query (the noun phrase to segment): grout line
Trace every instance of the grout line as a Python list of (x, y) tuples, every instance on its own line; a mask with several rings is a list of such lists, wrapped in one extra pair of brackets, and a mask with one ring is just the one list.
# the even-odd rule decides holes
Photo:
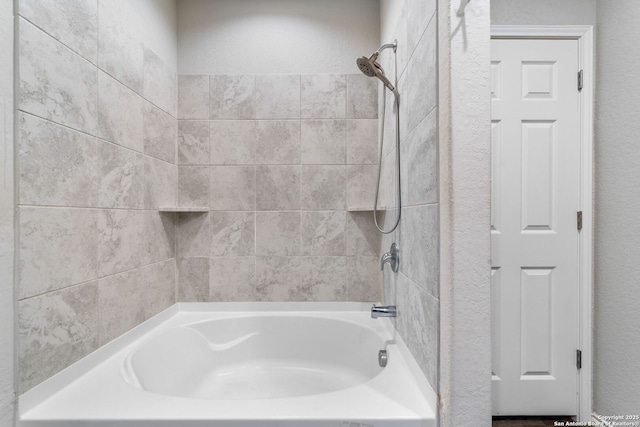
[(19, 113), (30, 116), (51, 124), (88, 137), (96, 140), (96, 142), (107, 143), (134, 153), (154, 159), (170, 165), (175, 165), (175, 164), (163, 159), (147, 154), (142, 151), (136, 150), (130, 147), (125, 146), (113, 141), (108, 140), (103, 138), (71, 127), (51, 120), (47, 118), (37, 115), (27, 111), (21, 110), (17, 110)]
[(127, 273), (144, 268), (162, 264), (175, 259), (175, 257), (171, 257), (163, 260), (153, 262), (136, 267), (131, 268), (104, 276), (98, 276), (94, 278), (86, 280), (66, 286), (60, 288), (54, 289), (29, 296), (25, 298), (20, 298), (16, 300), (20, 301), (18, 302), (28, 300), (33, 298), (40, 297), (50, 294), (60, 292), (76, 287), (82, 286), (94, 282), (97, 284), (98, 281), (106, 279), (123, 274)]
[(51, 34), (46, 30), (35, 23), (28, 18), (17, 12), (16, 16), (32, 25), (35, 28), (39, 30), (53, 40), (63, 46), (89, 64), (97, 68), (97, 57), (98, 59), (97, 50), (98, 52), (97, 45), (97, 37), (96, 40), (96, 64), (82, 54), (59, 39)]

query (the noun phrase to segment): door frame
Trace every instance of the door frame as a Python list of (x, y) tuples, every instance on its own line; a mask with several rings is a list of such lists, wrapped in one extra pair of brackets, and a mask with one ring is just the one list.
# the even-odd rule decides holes
[(592, 267), (593, 203), (592, 197), (593, 185), (593, 97), (594, 90), (593, 26), (588, 25), (552, 26), (533, 26), (491, 25), (491, 39), (569, 39), (578, 41), (579, 49), (579, 64), (583, 74), (583, 87), (581, 92), (579, 108), (580, 124), (580, 173), (579, 208), (582, 212), (583, 225), (579, 237), (579, 313), (578, 326), (579, 347), (582, 352), (582, 367), (578, 372), (577, 421), (590, 421), (592, 414), (592, 314), (593, 294)]

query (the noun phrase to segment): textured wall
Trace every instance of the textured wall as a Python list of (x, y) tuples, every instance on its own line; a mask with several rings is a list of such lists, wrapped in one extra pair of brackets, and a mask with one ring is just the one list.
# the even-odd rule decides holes
[[(441, 366), (440, 391), (443, 404), (441, 410), (441, 426), (491, 426), (491, 364), (490, 217), (490, 77), (488, 65), (490, 61), (490, 13), (488, 0), (476, 0), (469, 2), (457, 0), (449, 2), (445, 0), (446, 8), (439, 10), (441, 27), (439, 51), (441, 64), (440, 93), (441, 110), (439, 155), (441, 204), (441, 286)], [(460, 11), (461, 4), (466, 4), (464, 11)]]
[(320, 3), (313, 0), (281, 0), (275, 1), (253, 0), (178, 0), (179, 65), (178, 70), (180, 74), (310, 74), (327, 73), (348, 74), (356, 72), (355, 58), (368, 54), (377, 48), (379, 37), (379, 13), (378, 0), (325, 0)]
[(599, 1), (597, 11), (598, 26), (596, 49), (597, 80), (596, 86), (594, 158), (595, 162), (594, 259), (594, 376), (593, 409), (601, 415), (637, 414), (640, 407), (640, 361), (635, 355), (640, 354), (640, 317), (637, 312), (640, 305), (640, 264), (640, 222), (637, 215), (640, 210), (640, 188), (638, 184), (640, 176), (640, 123), (637, 119), (640, 108), (640, 82), (634, 77), (640, 65), (637, 43), (640, 33), (637, 23), (640, 19), (640, 5), (637, 1), (626, 0), (617, 2)]
[[(392, 233), (384, 236), (381, 251), (387, 252), (392, 242), (399, 244), (401, 257), (399, 273), (394, 273), (386, 266), (384, 273), (384, 285), (385, 303), (398, 305), (399, 314), (395, 325), (434, 389), (438, 391), (439, 259), (438, 253), (439, 231), (438, 215), (437, 110), (437, 25), (436, 2), (411, 0), (401, 2), (386, 0), (381, 3), (382, 29), (382, 44), (397, 40), (398, 89), (401, 95), (400, 110), (400, 135), (402, 215), (400, 226)], [(385, 227), (390, 228), (396, 216), (394, 163), (395, 159), (395, 116), (392, 94), (387, 93), (387, 111), (385, 123), (382, 181), (381, 186), (382, 205), (390, 207), (385, 214)], [(388, 76), (395, 76), (392, 50), (381, 53), (381, 60)]]
[(13, 2), (1, 2), (0, 7), (0, 148), (0, 206), (0, 390), (0, 426), (8, 427), (13, 425), (14, 405), (14, 300), (13, 293), (14, 271), (14, 227), (13, 130)]
[[(177, 81), (174, 51), (164, 60), (151, 47), (156, 39), (147, 40), (139, 27), (154, 26), (156, 32), (174, 33), (157, 39), (175, 39), (175, 15), (167, 1), (159, 2), (156, 14), (146, 13), (155, 2), (139, 2), (139, 9), (111, 0), (19, 1), (19, 46), (18, 153), (17, 157), (19, 214), (18, 225), (18, 322), (19, 392), (25, 391), (174, 302), (175, 298), (174, 218), (157, 213), (156, 207), (174, 204), (176, 196)], [(164, 21), (150, 23), (161, 14)]]
[(333, 75), (179, 75), (179, 205), (184, 206), (207, 206), (211, 212), (181, 214), (178, 229), (179, 301), (186, 301), (308, 301), (376, 301), (380, 299), (378, 258), (380, 238), (372, 229), (371, 212), (348, 212), (347, 207), (371, 207), (375, 176), (377, 120), (376, 84), (362, 75)]
[(537, 0), (533, 2), (529, 0), (491, 0), (491, 24), (510, 25), (586, 25), (595, 24), (596, 20), (596, 0), (565, 0), (561, 1), (553, 0)]

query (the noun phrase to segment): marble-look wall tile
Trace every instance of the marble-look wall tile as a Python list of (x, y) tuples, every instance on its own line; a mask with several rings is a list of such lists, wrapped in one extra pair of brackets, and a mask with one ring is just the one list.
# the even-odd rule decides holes
[(146, 297), (144, 283), (141, 278), (140, 269), (134, 269), (121, 273), (105, 277), (98, 280), (99, 298), (99, 344), (103, 345), (143, 322), (146, 318), (145, 314), (146, 310), (145, 303)]
[[(349, 120), (347, 123), (346, 141), (347, 139), (347, 164), (377, 164), (379, 155), (378, 128), (378, 119), (359, 119), (357, 120)], [(385, 139), (385, 146), (393, 146), (395, 139)], [(396, 138), (394, 133), (393, 138)]]
[(407, 0), (405, 7), (409, 13), (406, 13), (407, 31), (407, 43), (409, 52), (413, 52), (419, 41), (423, 37), (425, 30), (430, 22), (430, 21), (434, 20), (436, 7), (436, 0)]
[(256, 257), (256, 287), (257, 299), (260, 301), (291, 301), (295, 300), (296, 290), (301, 278), (301, 257), (292, 256), (294, 257)]
[(209, 213), (210, 219), (211, 241), (211, 256), (251, 256), (255, 254), (255, 214), (252, 212), (212, 212)]
[(301, 208), (304, 210), (344, 210), (346, 207), (346, 169), (344, 166), (314, 165), (303, 165), (301, 168)]
[(177, 198), (176, 189), (176, 185), (178, 178), (178, 166), (149, 156), (144, 156), (144, 208), (156, 210), (161, 207), (170, 207), (175, 206)]
[(346, 75), (303, 75), (301, 78), (301, 117), (318, 119), (325, 118), (346, 118), (346, 90), (347, 88)]
[(147, 294), (146, 305), (145, 320), (149, 319), (172, 305), (176, 302), (176, 259), (168, 259), (164, 261), (145, 266), (141, 270), (142, 278), (145, 288), (145, 293)]
[[(398, 306), (397, 283), (399, 274), (383, 274), (383, 290), (382, 294), (383, 298), (382, 302), (386, 305), (394, 305)], [(398, 326), (397, 317), (394, 319), (392, 319), (392, 323), (397, 330)]]
[(402, 199), (403, 205), (408, 206), (438, 202), (437, 167), (437, 113), (435, 109), (419, 123), (401, 144), (402, 178)]
[(150, 212), (144, 211), (118, 210), (103, 210), (98, 212), (98, 223), (99, 241), (98, 245), (99, 263), (99, 272), (101, 276), (107, 276), (142, 266), (149, 260), (146, 252), (149, 239), (145, 222)]
[(378, 79), (368, 77), (362, 74), (352, 74), (347, 76), (347, 118), (354, 119), (372, 119), (378, 117)]
[(19, 214), (19, 283), (18, 298), (22, 299), (98, 278), (98, 252), (97, 211), (85, 209), (45, 208), (31, 208), (21, 207)]
[[(383, 156), (387, 155), (395, 149), (396, 145), (396, 125), (398, 113), (395, 111), (394, 104), (394, 97), (392, 93), (388, 92), (386, 94), (386, 105), (390, 108), (385, 115), (384, 120), (384, 124), (383, 135), (384, 139), (383, 143), (382, 152)], [(408, 134), (407, 131), (406, 117), (404, 110), (400, 115), (400, 139), (404, 140)], [(400, 80), (399, 84), (400, 90), (404, 91), (404, 74)], [(379, 99), (382, 99), (382, 93)], [(380, 150), (378, 147), (378, 153)]]
[(255, 76), (243, 75), (212, 75), (210, 78), (210, 118), (214, 120), (225, 120), (256, 119), (256, 80)]
[[(168, 215), (152, 211), (145, 211), (144, 216), (145, 249), (143, 255), (143, 264), (157, 263), (168, 260), (175, 257), (175, 248), (176, 244), (175, 231), (175, 219), (172, 215)], [(175, 276), (170, 277), (175, 278)]]
[[(345, 301), (347, 294), (347, 258), (342, 256), (336, 257), (301, 257), (301, 277), (300, 284), (292, 295), (292, 299), (298, 301)], [(291, 286), (296, 286), (293, 282)]]
[(300, 122), (291, 120), (287, 121), (277, 121), (258, 121), (256, 128), (256, 163), (261, 164), (300, 164), (301, 149), (300, 144)]
[(211, 210), (246, 210), (250, 211), (255, 210), (256, 204), (256, 167), (252, 165), (250, 166), (214, 166), (210, 167), (210, 205)]
[(437, 70), (437, 57), (436, 53), (437, 47), (436, 38), (437, 24), (434, 19), (429, 25), (422, 38), (418, 44), (408, 64), (406, 73), (403, 77), (404, 83), (403, 88), (407, 88), (405, 101), (400, 104), (400, 113), (408, 127), (402, 133), (406, 135), (407, 131), (411, 131), (422, 119), (433, 110), (437, 103), (437, 79), (435, 78)]
[(438, 276), (439, 267), (438, 260), (438, 204), (413, 207), (404, 207), (402, 213), (402, 220), (400, 226), (400, 242), (403, 253), (403, 258), (400, 267), (400, 271), (425, 291), (437, 298), (439, 297)]
[[(349, 212), (347, 216), (347, 254), (353, 256), (357, 255), (366, 256), (378, 256), (381, 250), (381, 234), (376, 228), (371, 210), (362, 212)], [(383, 224), (381, 220), (378, 224)]]
[(437, 387), (438, 345), (439, 313), (439, 303), (437, 299), (421, 290), (402, 274), (399, 274), (397, 282), (398, 308), (401, 312), (397, 319), (397, 326), (400, 333), (419, 366), (433, 387)]
[(210, 118), (209, 107), (209, 75), (178, 75), (178, 119), (201, 120), (206, 120)]
[(347, 205), (350, 207), (368, 207), (373, 206), (374, 199), (376, 188), (377, 170), (377, 166), (373, 165), (349, 165), (347, 168)]
[(262, 75), (256, 77), (256, 119), (298, 119), (301, 117), (300, 112), (300, 75)]
[(179, 166), (178, 177), (178, 206), (193, 207), (204, 207), (209, 206), (210, 195), (209, 192), (210, 179), (208, 167), (194, 166)]
[(211, 153), (210, 160), (210, 164), (230, 164), (234, 165), (247, 164), (254, 164), (255, 160), (255, 151), (257, 136), (256, 132), (257, 126), (256, 121), (242, 120), (227, 120), (225, 121), (210, 121), (210, 128)]
[(175, 279), (176, 271), (175, 260), (171, 259), (163, 262), (155, 263), (114, 275), (102, 278), (98, 281), (99, 295), (99, 336), (100, 346), (114, 339), (165, 309), (175, 302)]
[(303, 120), (301, 123), (301, 164), (345, 164), (346, 144), (346, 125), (344, 120)]
[(93, 65), (24, 19), (19, 19), (19, 61), (20, 73), (18, 106), (20, 110), (90, 134), (95, 136), (97, 127), (97, 70)]
[(90, 282), (85, 284), (23, 300), (18, 303), (18, 324), (19, 392), (23, 393), (98, 348), (98, 290), (96, 282)]
[[(402, 5), (402, 10), (397, 23), (393, 35), (388, 38), (391, 39), (395, 39), (397, 43), (396, 54), (384, 54), (379, 57), (379, 60), (382, 65), (384, 70), (389, 70), (390, 74), (394, 70), (397, 64), (398, 77), (404, 72), (406, 65), (413, 51), (413, 47), (408, 44), (407, 37), (408, 39), (407, 17), (410, 13), (406, 3)], [(421, 0), (421, 2), (425, 2), (425, 0)], [(412, 14), (416, 12), (411, 12)]]
[(92, 63), (97, 64), (97, 39), (98, 15), (97, 0), (19, 0), (19, 14)]
[(98, 197), (99, 206), (107, 208), (121, 208), (138, 209), (143, 207), (144, 197), (144, 172), (143, 155), (107, 142), (101, 142), (100, 147), (100, 173), (101, 179)]
[(19, 203), (25, 205), (71, 206), (88, 207), (96, 206), (99, 184), (98, 142), (92, 137), (21, 112), (18, 116), (19, 130), (19, 147), (18, 152), (19, 174)]
[(215, 257), (210, 259), (210, 292), (209, 297), (211, 301), (256, 301), (256, 257)]
[[(200, 134), (196, 147), (209, 146), (209, 199), (211, 212), (187, 221), (185, 217), (178, 217), (178, 257), (211, 257), (209, 298), (216, 301), (261, 300), (346, 300), (348, 287), (347, 260), (347, 122), (346, 118), (347, 76), (241, 76), (213, 75), (209, 81), (209, 134), (199, 120), (180, 120), (180, 144), (189, 134)], [(365, 179), (375, 163), (377, 142), (373, 137), (374, 154), (365, 153), (366, 137), (377, 132), (376, 99), (370, 107), (369, 118), (353, 118), (351, 131), (354, 180)], [(352, 254), (375, 260), (378, 255), (370, 247), (376, 239), (366, 240), (367, 227), (353, 235)], [(379, 282), (358, 281), (361, 271), (358, 275), (351, 275), (357, 286), (352, 287), (352, 294), (380, 300)], [(377, 86), (363, 80), (352, 85), (352, 101), (359, 101), (376, 96)], [(198, 85), (205, 87), (200, 76), (189, 76), (192, 80), (181, 80), (185, 97)], [(351, 191), (355, 197), (368, 190), (367, 183), (353, 183)], [(186, 150), (179, 160), (194, 166), (201, 154), (189, 157)], [(234, 279), (234, 285), (224, 285), (234, 277), (234, 269), (242, 270), (243, 279)], [(309, 276), (303, 285), (300, 281), (302, 264)], [(198, 123), (199, 132), (187, 128), (183, 123)], [(377, 263), (360, 261), (357, 266), (367, 265), (378, 269)], [(282, 266), (285, 271), (275, 271), (275, 266)], [(197, 109), (200, 101), (188, 108)], [(338, 275), (339, 279), (331, 278), (332, 272)], [(206, 249), (206, 232), (210, 246)], [(287, 276), (297, 278), (285, 282)]]
[(302, 255), (331, 256), (346, 255), (346, 226), (347, 214), (343, 211), (318, 211), (316, 212), (301, 212), (301, 233)]
[(380, 259), (376, 256), (349, 256), (347, 259), (347, 300), (351, 301), (374, 302), (381, 301), (382, 293), (381, 285), (382, 275), (380, 269)]
[(204, 257), (209, 256), (211, 249), (211, 237), (209, 225), (209, 213), (185, 213), (178, 216), (176, 233), (177, 243), (177, 254), (182, 257)]
[(98, 78), (98, 137), (142, 153), (143, 150), (143, 101), (141, 97), (105, 73), (99, 71)]
[(177, 75), (175, 70), (171, 70), (159, 56), (149, 48), (144, 47), (144, 79), (143, 77), (144, 88), (143, 92), (145, 98), (174, 117), (177, 117)]
[[(391, 153), (383, 157), (380, 174), (380, 185), (378, 199), (378, 206), (384, 206), (388, 210), (397, 207), (397, 171), (396, 167), (397, 163), (396, 152), (394, 149)], [(401, 164), (401, 175), (403, 167)], [(407, 186), (412, 185), (407, 183)]]
[(178, 123), (178, 162), (182, 165), (204, 165), (209, 164), (209, 158), (210, 144), (209, 121), (180, 120)]
[(186, 258), (182, 257), (177, 260), (178, 275), (177, 298), (177, 302), (204, 302), (209, 301), (209, 284), (210, 278), (209, 274), (210, 264), (210, 259), (207, 257), (190, 257)]
[(300, 194), (300, 166), (263, 165), (257, 167), (256, 174), (256, 210), (299, 210), (301, 205)]
[(169, 114), (145, 100), (144, 102), (143, 129), (144, 151), (145, 154), (171, 163), (175, 163), (176, 154), (177, 128), (178, 124), (176, 119)]
[(134, 37), (129, 29), (125, 27), (125, 22), (122, 18), (121, 12), (116, 3), (109, 0), (98, 0), (99, 15), (98, 24), (98, 64), (99, 68), (139, 94), (143, 94), (144, 52), (142, 43)]
[(256, 255), (261, 256), (276, 256), (301, 255), (301, 216), (300, 212), (256, 212)]
[[(401, 226), (397, 226), (395, 230), (389, 233), (384, 234), (380, 237), (382, 238), (380, 250), (379, 255), (389, 251), (391, 246), (394, 242), (400, 244), (402, 250), (401, 232)], [(382, 228), (386, 230), (393, 228), (396, 222), (398, 210), (394, 208), (391, 208), (384, 211), (381, 215), (383, 221), (380, 221), (380, 215), (378, 225), (383, 224)]]

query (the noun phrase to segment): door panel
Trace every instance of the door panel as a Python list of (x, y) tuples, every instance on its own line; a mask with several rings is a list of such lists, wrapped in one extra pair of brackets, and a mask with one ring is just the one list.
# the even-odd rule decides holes
[(577, 212), (579, 199), (579, 94), (576, 80), (579, 67), (578, 42), (573, 40), (493, 39), (492, 44), (492, 187), (492, 223), (493, 361), (493, 415), (572, 415), (577, 413), (577, 381), (576, 352), (578, 341), (578, 311), (579, 297)]

